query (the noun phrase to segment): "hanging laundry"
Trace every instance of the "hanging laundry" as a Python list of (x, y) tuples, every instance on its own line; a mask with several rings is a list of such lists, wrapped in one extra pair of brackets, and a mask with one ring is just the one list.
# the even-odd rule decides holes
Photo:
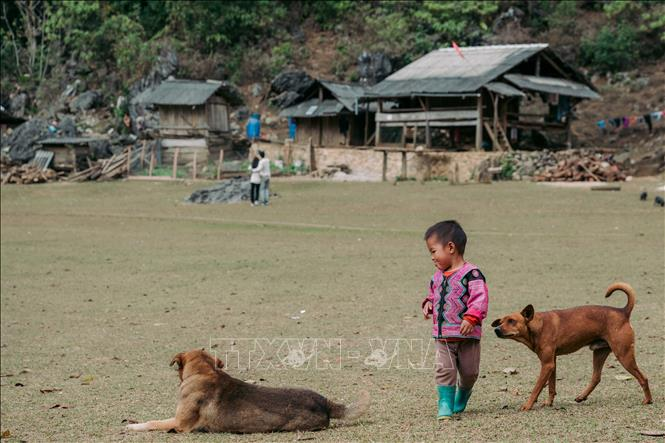
[(601, 120), (596, 123), (599, 128), (600, 129), (604, 131), (606, 128), (606, 122), (605, 120)]
[(610, 120), (609, 119), (610, 125), (614, 128), (619, 128), (621, 124), (621, 119), (619, 118), (614, 118)]
[(650, 114), (652, 121), (658, 121), (662, 118), (663, 112), (661, 111), (655, 111)]
[(629, 122), (629, 126), (635, 126), (637, 123), (637, 117), (635, 116), (629, 116), (628, 118)]
[(624, 128), (628, 128), (630, 126), (629, 119), (629, 118), (624, 116), (624, 117), (621, 118), (622, 123), (622, 127)]

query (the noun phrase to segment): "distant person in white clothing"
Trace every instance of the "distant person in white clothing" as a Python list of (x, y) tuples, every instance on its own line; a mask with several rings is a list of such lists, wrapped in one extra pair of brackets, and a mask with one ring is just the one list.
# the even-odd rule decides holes
[(258, 151), (260, 159), (258, 168), (261, 180), (260, 198), (261, 202), (265, 205), (269, 205), (270, 185), (270, 179), (271, 175), (270, 166), (270, 160), (266, 156), (265, 152), (261, 150)]

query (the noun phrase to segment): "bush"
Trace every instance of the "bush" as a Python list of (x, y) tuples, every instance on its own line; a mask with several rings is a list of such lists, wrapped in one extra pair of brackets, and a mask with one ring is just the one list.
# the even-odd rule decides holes
[(594, 71), (603, 73), (610, 72), (616, 72), (630, 67), (637, 60), (637, 32), (629, 25), (622, 24), (613, 28), (608, 26), (603, 27), (594, 39), (585, 40), (582, 42), (580, 58), (583, 64), (588, 66)]

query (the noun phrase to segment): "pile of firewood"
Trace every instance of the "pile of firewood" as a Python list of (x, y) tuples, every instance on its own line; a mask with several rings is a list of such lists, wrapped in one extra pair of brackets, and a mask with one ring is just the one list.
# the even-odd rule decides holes
[(544, 172), (534, 176), (534, 181), (588, 181), (607, 182), (624, 181), (627, 175), (622, 171), (618, 165), (613, 162), (611, 156), (604, 156), (597, 154), (595, 155), (579, 155), (560, 160), (553, 166), (548, 167)]
[(72, 174), (67, 178), (67, 181), (78, 182), (93, 180), (101, 181), (113, 179), (126, 174), (128, 169), (128, 151), (121, 152), (123, 153), (113, 155), (111, 158), (99, 160), (95, 162), (90, 162), (89, 168)]
[(0, 170), (2, 184), (22, 184), (43, 183), (57, 180), (64, 175), (51, 169), (41, 169), (40, 167), (29, 164), (17, 165), (12, 166), (2, 162)]

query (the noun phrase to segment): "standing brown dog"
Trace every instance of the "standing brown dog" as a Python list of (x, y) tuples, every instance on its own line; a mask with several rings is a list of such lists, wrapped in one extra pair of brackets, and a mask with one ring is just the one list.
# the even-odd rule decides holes
[(509, 338), (524, 344), (537, 354), (541, 362), (541, 371), (535, 386), (529, 398), (520, 409), (524, 411), (531, 409), (545, 385), (549, 384), (549, 398), (544, 404), (551, 407), (556, 393), (556, 356), (572, 353), (587, 345), (593, 350), (593, 373), (589, 385), (575, 400), (582, 403), (600, 382), (603, 365), (611, 351), (627, 371), (635, 377), (643, 389), (645, 397), (642, 404), (651, 404), (652, 400), (647, 378), (639, 369), (635, 360), (634, 333), (629, 318), (636, 300), (635, 293), (631, 286), (625, 283), (613, 283), (607, 290), (605, 297), (609, 297), (615, 290), (621, 290), (627, 295), (628, 301), (624, 309), (605, 306), (586, 306), (535, 313), (532, 305), (528, 305), (520, 312), (513, 313), (491, 323), (498, 338)]
[(184, 432), (196, 431), (246, 433), (285, 431), (305, 431), (318, 430), (328, 427), (331, 418), (353, 420), (366, 412), (370, 402), (368, 392), (362, 392), (358, 403), (348, 406), (332, 402), (319, 394), (306, 389), (273, 388), (254, 385), (234, 378), (222, 371), (224, 362), (202, 350), (195, 350), (178, 354), (173, 358), (171, 365), (177, 364), (181, 382), (175, 418), (128, 425), (126, 429), (134, 431), (145, 431), (156, 430)]

